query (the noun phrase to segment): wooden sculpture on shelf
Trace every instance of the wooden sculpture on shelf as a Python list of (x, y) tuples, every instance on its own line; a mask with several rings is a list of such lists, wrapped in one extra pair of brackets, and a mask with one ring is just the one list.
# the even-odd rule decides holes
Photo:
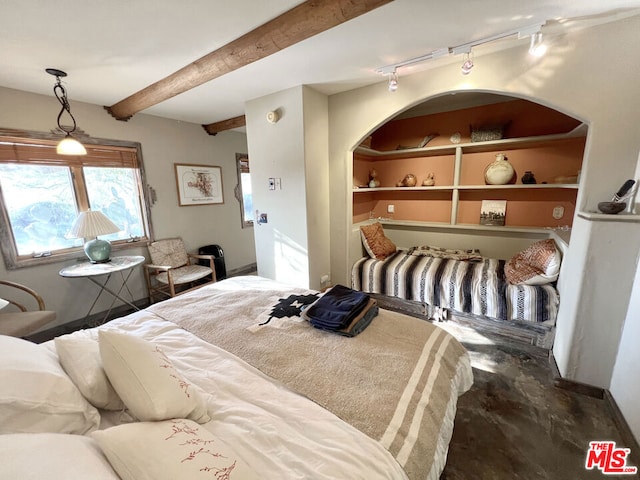
[(398, 187), (413, 187), (417, 184), (417, 180), (414, 174), (407, 174), (403, 179), (396, 183), (397, 188)]
[(422, 186), (434, 186), (435, 184), (435, 176), (433, 172), (429, 172), (427, 175), (426, 179), (422, 181)]
[(368, 186), (371, 188), (376, 188), (380, 186), (380, 182), (377, 178), (377, 172), (375, 169), (371, 169), (369, 173), (369, 182)]

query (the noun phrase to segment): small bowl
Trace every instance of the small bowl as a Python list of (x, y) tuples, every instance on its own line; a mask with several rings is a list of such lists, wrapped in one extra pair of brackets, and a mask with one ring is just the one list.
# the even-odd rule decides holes
[(626, 208), (626, 202), (598, 202), (598, 208), (602, 213), (609, 214), (616, 214), (622, 211)]

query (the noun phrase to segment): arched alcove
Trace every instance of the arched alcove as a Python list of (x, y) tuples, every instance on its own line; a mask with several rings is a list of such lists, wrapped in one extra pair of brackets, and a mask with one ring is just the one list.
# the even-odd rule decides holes
[[(527, 99), (487, 92), (464, 92), (441, 94), (419, 103), (391, 117), (369, 134), (353, 153), (353, 224), (376, 218), (398, 222), (410, 222), (414, 231), (422, 224), (430, 229), (435, 226), (464, 228), (479, 225), (482, 207), (488, 201), (506, 201), (504, 221), (505, 230), (517, 231), (549, 228), (570, 229), (576, 209), (580, 172), (583, 160), (587, 129), (580, 120), (554, 109)], [(499, 154), (505, 155), (515, 170), (515, 175), (508, 185), (487, 185), (483, 173)], [(500, 258), (508, 258), (512, 251), (506, 247)], [(400, 183), (409, 176), (409, 185)]]

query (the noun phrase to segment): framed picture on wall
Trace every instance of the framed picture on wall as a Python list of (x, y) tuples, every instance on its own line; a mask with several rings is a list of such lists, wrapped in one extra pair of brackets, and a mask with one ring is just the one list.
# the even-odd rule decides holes
[(503, 226), (505, 225), (506, 209), (506, 200), (483, 200), (481, 205), (480, 224), (482, 225)]
[(174, 163), (179, 204), (181, 206), (188, 206), (208, 204), (222, 204), (224, 203), (221, 167), (195, 164), (180, 164)]

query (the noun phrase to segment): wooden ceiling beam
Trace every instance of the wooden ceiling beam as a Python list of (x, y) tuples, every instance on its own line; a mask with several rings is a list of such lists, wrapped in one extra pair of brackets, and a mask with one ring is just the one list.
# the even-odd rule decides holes
[(390, 2), (394, 0), (308, 0), (233, 41), (210, 53), (157, 82), (110, 106), (104, 108), (118, 120), (128, 120), (136, 113), (198, 86), (293, 45)]
[(211, 135), (215, 135), (219, 132), (236, 128), (242, 127), (246, 125), (246, 119), (244, 115), (240, 116), (213, 123), (204, 125), (202, 125), (206, 132)]

